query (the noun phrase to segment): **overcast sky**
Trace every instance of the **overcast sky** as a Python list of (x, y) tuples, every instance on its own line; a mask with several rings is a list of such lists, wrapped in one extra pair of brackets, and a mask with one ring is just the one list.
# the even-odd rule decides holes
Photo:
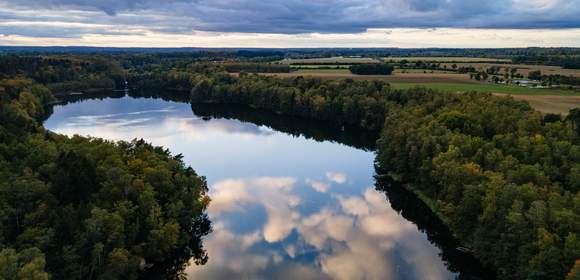
[(563, 46), (580, 47), (580, 0), (217, 0), (8, 0), (0, 0), (0, 45), (66, 45), (164, 47), (498, 47)]

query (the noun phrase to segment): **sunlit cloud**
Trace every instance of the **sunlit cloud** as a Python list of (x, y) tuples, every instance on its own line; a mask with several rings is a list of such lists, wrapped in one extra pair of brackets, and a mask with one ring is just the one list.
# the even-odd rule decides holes
[(299, 34), (220, 33), (216, 32), (197, 32), (186, 34), (161, 33), (152, 31), (145, 32), (141, 35), (128, 35), (86, 34), (78, 38), (53, 37), (48, 34), (41, 39), (37, 36), (7, 33), (0, 33), (0, 45), (15, 46), (25, 45), (42, 46), (60, 46), (131, 47), (223, 47), (256, 48), (262, 47), (271, 48), (282, 48), (293, 47), (300, 48), (323, 47), (375, 47), (379, 48), (398, 47), (418, 48), (423, 47), (457, 47), (474, 48), (523, 47), (534, 46), (543, 47), (580, 46), (580, 28), (562, 29), (473, 29), (447, 28), (425, 29), (393, 28), (391, 29), (370, 29), (362, 33), (342, 34), (319, 33)]
[[(296, 191), (298, 181), (291, 177), (257, 177), (244, 179), (227, 179), (216, 183), (210, 187), (212, 200), (208, 211), (214, 219), (233, 212), (242, 213), (251, 205), (261, 206), (266, 211), (266, 218), (263, 224), (257, 224), (257, 230), (249, 233), (237, 234), (226, 223), (220, 222), (215, 230), (216, 236), (211, 235), (205, 242), (212, 261), (202, 267), (189, 267), (188, 272), (190, 279), (202, 277), (225, 278), (237, 275), (248, 275), (251, 279), (269, 271), (267, 275), (277, 275), (282, 272), (305, 273), (303, 277), (311, 278), (354, 279), (390, 279), (398, 274), (395, 264), (402, 260), (409, 266), (414, 268), (408, 273), (414, 273), (413, 279), (445, 279), (450, 276), (439, 259), (437, 250), (427, 246), (429, 242), (423, 234), (417, 231), (416, 225), (406, 220), (391, 208), (384, 195), (371, 188), (366, 189), (361, 195), (342, 195), (336, 192), (327, 194), (339, 207), (321, 206), (319, 210), (308, 214), (301, 214), (301, 206), (304, 200)], [(301, 256), (313, 253), (313, 248), (316, 253), (315, 262), (295, 263), (284, 261), (284, 259), (297, 259)], [(327, 177), (345, 183), (348, 175), (330, 171)], [(266, 250), (260, 245), (272, 243), (284, 244)], [(296, 241), (288, 241), (291, 232), (297, 233)], [(302, 181), (311, 186), (315, 180), (306, 179)], [(291, 264), (291, 269), (283, 267)], [(247, 256), (249, 260), (240, 260)], [(211, 255), (214, 250), (217, 256)]]
[(240, 211), (249, 204), (259, 204), (264, 207), (267, 213), (267, 221), (264, 225), (262, 230), (264, 240), (270, 243), (279, 241), (287, 237), (295, 226), (295, 221), (299, 219), (300, 215), (296, 208), (300, 203), (300, 197), (291, 193), (295, 183), (296, 179), (289, 177), (259, 177), (248, 180), (240, 179), (228, 179), (220, 181), (212, 185), (210, 194), (212, 201), (208, 209), (209, 217), (217, 217), (221, 212), (236, 211)]
[(316, 180), (308, 178), (307, 180), (306, 178), (306, 182), (311, 185), (312, 188), (318, 192), (323, 193), (327, 192), (330, 188), (330, 184), (326, 183)]
[(0, 0), (0, 45), (32, 45), (146, 47), (434, 47), (479, 47), (580, 46), (580, 2), (573, 0), (509, 0), (505, 1), (439, 0), (420, 1), (416, 0), (364, 0), (311, 1), (301, 0), (285, 1), (281, 0), (269, 1), (185, 1), (179, 0), (165, 1), (135, 0), (112, 1), (58, 0)]
[(343, 173), (337, 172), (327, 172), (326, 175), (327, 178), (332, 181), (338, 184), (344, 184), (347, 180), (347, 175)]

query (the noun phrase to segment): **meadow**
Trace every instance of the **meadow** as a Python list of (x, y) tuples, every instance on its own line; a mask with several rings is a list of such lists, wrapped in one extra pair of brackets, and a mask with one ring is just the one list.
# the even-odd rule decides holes
[(396, 83), (390, 83), (394, 87), (400, 89), (407, 89), (420, 86), (444, 91), (457, 92), (467, 92), (471, 91), (484, 92), (490, 92), (496, 95), (502, 96), (509, 95), (518, 100), (526, 101), (537, 110), (544, 113), (567, 114), (571, 109), (580, 107), (580, 92), (571, 90), (553, 89), (537, 89), (521, 87), (479, 83), (469, 84), (447, 83)]
[(411, 62), (423, 61), (424, 62), (439, 62), (441, 63), (446, 62), (468, 62), (472, 63), (479, 62), (500, 62), (509, 63), (513, 61), (510, 59), (493, 58), (477, 57), (386, 57), (382, 59), (386, 62), (400, 62), (404, 60)]
[(528, 76), (529, 72), (536, 71), (540, 71), (546, 75), (558, 75), (580, 77), (580, 69), (565, 69), (559, 66), (533, 65), (523, 64), (499, 63), (442, 63), (441, 67), (447, 66), (450, 70), (454, 64), (458, 67), (473, 67), (477, 70), (484, 71), (489, 68), (494, 67), (501, 67), (500, 74), (503, 74), (504, 68), (516, 68), (518, 73), (526, 77)]
[(295, 59), (291, 58), (285, 59), (279, 61), (277, 63), (294, 65), (299, 64), (332, 64), (330, 65), (339, 64), (355, 64), (378, 63), (382, 62), (374, 58), (364, 57), (349, 57), (339, 56), (337, 57), (331, 57), (313, 58)]

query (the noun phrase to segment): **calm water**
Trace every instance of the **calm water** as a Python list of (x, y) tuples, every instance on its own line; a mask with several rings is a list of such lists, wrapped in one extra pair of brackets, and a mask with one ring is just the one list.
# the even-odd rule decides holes
[[(185, 162), (207, 178), (212, 200), (208, 212), (214, 231), (203, 239), (210, 260), (203, 266), (190, 265), (185, 271), (190, 279), (428, 279), (451, 279), (468, 275), (470, 267), (452, 262), (455, 252), (445, 252), (438, 239), (445, 241), (436, 230), (431, 230), (419, 220), (427, 216), (403, 208), (414, 208), (416, 200), (389, 201), (385, 192), (376, 189), (373, 168), (374, 152), (360, 148), (367, 144), (356, 142), (357, 137), (340, 136), (340, 129), (335, 133), (338, 137), (326, 137), (328, 128), (312, 129), (313, 123), (296, 124), (295, 120), (284, 123), (267, 115), (254, 112), (244, 114), (232, 110), (202, 107), (194, 109), (188, 104), (149, 98), (107, 98), (100, 100), (88, 100), (54, 107), (54, 112), (45, 123), (45, 128), (68, 135), (79, 134), (118, 140), (142, 138), (154, 144), (167, 147), (174, 153), (183, 153)], [(314, 139), (343, 139), (348, 145), (330, 141), (318, 141)], [(299, 135), (302, 128), (304, 135)]]

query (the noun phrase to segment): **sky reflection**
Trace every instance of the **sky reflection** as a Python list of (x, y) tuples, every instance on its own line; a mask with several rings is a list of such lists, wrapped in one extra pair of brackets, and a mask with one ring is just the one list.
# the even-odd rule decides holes
[[(309, 181), (291, 177), (260, 177), (248, 179), (225, 179), (215, 183), (211, 188), (212, 203), (209, 208), (210, 219), (215, 222), (215, 233), (210, 235), (204, 243), (212, 260), (202, 267), (191, 267), (187, 270), (190, 279), (217, 278), (226, 279), (233, 276), (256, 279), (262, 276), (284, 275), (289, 269), (303, 278), (363, 279), (447, 279), (451, 276), (439, 259), (437, 249), (431, 246), (423, 234), (417, 231), (417, 227), (392, 210), (384, 195), (369, 187), (354, 195), (344, 195), (339, 191), (329, 191), (326, 195), (327, 200), (314, 211), (307, 211), (310, 202), (307, 196), (301, 193), (301, 188), (307, 187)], [(255, 224), (254, 231), (245, 232), (237, 229), (232, 220), (250, 216), (256, 211), (264, 211), (267, 217), (262, 221), (247, 221)], [(328, 180), (319, 184), (338, 185), (338, 183)], [(299, 182), (305, 182), (303, 187)]]
[(384, 194), (374, 190), (373, 169), (374, 154), (336, 143), (315, 141), (278, 132), (268, 127), (240, 121), (217, 118), (205, 120), (193, 114), (190, 105), (154, 99), (124, 97), (115, 99), (88, 100), (54, 108), (54, 113), (44, 124), (48, 129), (68, 135), (79, 134), (118, 140), (142, 138), (156, 145), (163, 145), (175, 153), (183, 154), (184, 160), (200, 174), (207, 176), (212, 200), (208, 212), (215, 230), (203, 240), (210, 259), (205, 266), (190, 266), (186, 271), (190, 279), (446, 279), (455, 277), (446, 268), (439, 255), (440, 250), (429, 242), (426, 235), (392, 209)]

